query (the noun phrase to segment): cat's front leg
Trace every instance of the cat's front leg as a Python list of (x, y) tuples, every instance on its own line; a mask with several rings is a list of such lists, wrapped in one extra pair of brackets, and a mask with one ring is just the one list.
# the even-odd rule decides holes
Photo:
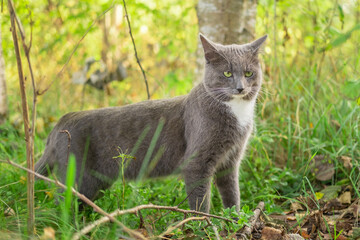
[(191, 209), (208, 213), (210, 208), (210, 193), (211, 179), (211, 175), (205, 173), (204, 169), (198, 168), (187, 167), (187, 168), (183, 170), (183, 174), (186, 186), (186, 189), (188, 197), (189, 204)]
[(231, 167), (219, 169), (216, 173), (216, 184), (221, 195), (224, 207), (225, 208), (232, 208), (230, 207), (236, 206), (236, 210), (239, 211), (240, 209), (240, 192), (239, 188), (238, 171), (239, 171), (237, 165)]

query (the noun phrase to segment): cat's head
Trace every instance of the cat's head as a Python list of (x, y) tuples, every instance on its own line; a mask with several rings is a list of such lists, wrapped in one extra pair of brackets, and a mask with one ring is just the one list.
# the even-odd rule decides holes
[(204, 85), (206, 89), (212, 96), (221, 101), (228, 101), (234, 98), (241, 98), (245, 100), (250, 100), (256, 98), (257, 94), (260, 89), (262, 80), (262, 73), (258, 57), (258, 53), (261, 46), (268, 36), (266, 35), (250, 43), (241, 45), (222, 45), (211, 41), (202, 35), (200, 33), (200, 37), (204, 51), (206, 63), (205, 66)]

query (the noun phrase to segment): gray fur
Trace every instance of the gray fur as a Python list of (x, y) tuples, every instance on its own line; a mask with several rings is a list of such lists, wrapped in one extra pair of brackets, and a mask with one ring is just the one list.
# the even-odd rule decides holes
[[(224, 207), (231, 207), (235, 205), (239, 210), (240, 198), (238, 182), (238, 170), (248, 139), (253, 127), (253, 120), (245, 123), (239, 123), (236, 116), (227, 103), (236, 97), (248, 101), (254, 101), (261, 86), (261, 70), (257, 56), (259, 47), (265, 41), (266, 36), (249, 44), (241, 45), (230, 45), (226, 46), (214, 43), (200, 35), (204, 49), (206, 62), (204, 81), (193, 89), (188, 95), (162, 100), (151, 100), (125, 106), (69, 113), (62, 117), (49, 135), (44, 154), (35, 167), (37, 172), (45, 175), (56, 166), (58, 178), (64, 182), (66, 176), (68, 149), (68, 136), (60, 130), (68, 130), (71, 135), (71, 141), (70, 152), (75, 155), (77, 166), (76, 181), (80, 192), (89, 198), (94, 199), (99, 196), (99, 191), (108, 188), (118, 177), (121, 164), (120, 159), (112, 157), (119, 155), (119, 149), (130, 154), (145, 129), (150, 129), (134, 154), (134, 159), (130, 158), (126, 160), (125, 178), (134, 180), (138, 177), (141, 166), (159, 122), (163, 121), (164, 125), (151, 157), (152, 161), (158, 152), (162, 152), (156, 165), (146, 174), (150, 177), (155, 177), (168, 175), (180, 170), (184, 178), (191, 209), (209, 212), (210, 186), (212, 177), (216, 175), (216, 184), (222, 196)], [(244, 71), (251, 71), (255, 74), (247, 80), (244, 76)], [(224, 71), (231, 71), (233, 75), (230, 79), (224, 76)], [(240, 87), (244, 89), (241, 95), (236, 89)]]

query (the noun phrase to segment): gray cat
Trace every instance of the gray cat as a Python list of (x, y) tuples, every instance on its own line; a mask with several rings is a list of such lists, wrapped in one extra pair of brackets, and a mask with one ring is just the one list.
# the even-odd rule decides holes
[[(204, 80), (187, 95), (163, 100), (151, 100), (125, 106), (69, 113), (62, 117), (49, 135), (44, 154), (35, 167), (38, 173), (47, 175), (49, 170), (55, 170), (60, 180), (65, 182), (69, 150), (76, 157), (76, 180), (79, 191), (89, 198), (94, 199), (99, 196), (99, 191), (108, 188), (118, 178), (120, 170), (125, 165), (124, 174), (126, 179), (134, 179), (145, 176), (152, 177), (169, 175), (179, 170), (183, 175), (191, 209), (208, 212), (210, 205), (210, 183), (214, 175), (225, 208), (235, 206), (239, 211), (240, 197), (238, 178), (238, 169), (253, 128), (254, 109), (257, 96), (261, 86), (262, 74), (258, 58), (258, 52), (267, 35), (245, 45), (223, 45), (215, 43), (200, 35), (206, 59)], [(118, 158), (113, 158), (119, 155), (119, 149), (133, 155), (124, 163)], [(68, 150), (69, 136), (61, 130), (67, 130), (71, 136), (70, 148)]]

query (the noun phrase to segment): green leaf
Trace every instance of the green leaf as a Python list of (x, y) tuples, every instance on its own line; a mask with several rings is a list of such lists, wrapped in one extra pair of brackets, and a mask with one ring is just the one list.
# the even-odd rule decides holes
[(356, 24), (352, 29), (347, 32), (342, 34), (331, 42), (325, 49), (325, 50), (329, 50), (330, 49), (341, 45), (347, 41), (351, 36), (353, 32), (359, 30), (360, 28), (360, 24)]
[(76, 165), (75, 156), (72, 154), (71, 154), (69, 159), (67, 171), (66, 182), (67, 189), (65, 193), (65, 210), (67, 211), (69, 210), (71, 206), (72, 196), (72, 187), (74, 186), (76, 173)]
[(344, 24), (344, 13), (342, 8), (340, 4), (338, 4), (339, 18), (342, 24)]

